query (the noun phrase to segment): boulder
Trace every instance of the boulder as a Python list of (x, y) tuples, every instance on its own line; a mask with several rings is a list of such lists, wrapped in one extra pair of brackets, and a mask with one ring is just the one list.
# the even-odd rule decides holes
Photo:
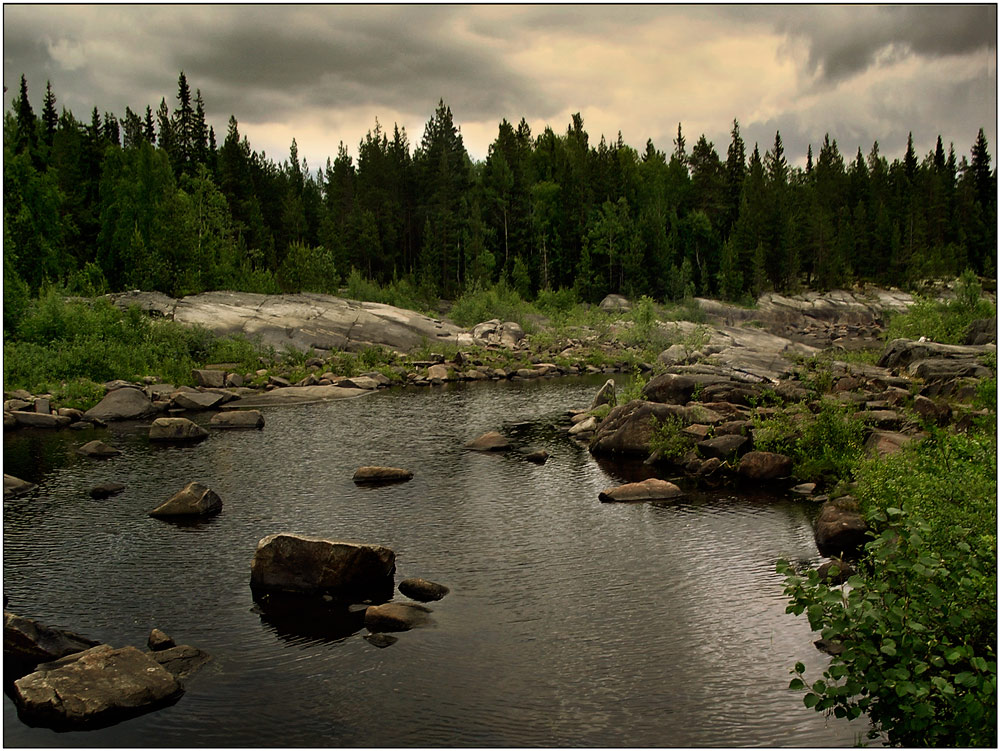
[(164, 632), (157, 628), (153, 628), (150, 633), (147, 642), (148, 648), (152, 651), (158, 651), (167, 649), (176, 646), (175, 641)]
[(407, 481), (413, 478), (413, 472), (405, 469), (399, 468), (380, 466), (362, 466), (357, 469), (353, 477), (353, 481), (357, 484), (387, 484)]
[(630, 502), (671, 500), (684, 494), (674, 483), (654, 478), (650, 478), (644, 481), (625, 484), (614, 488), (606, 489), (599, 494), (599, 500), (603, 502)]
[(90, 496), (95, 499), (104, 499), (122, 492), (126, 487), (124, 484), (111, 482), (98, 485), (91, 489)]
[(5, 473), (4, 476), (4, 497), (5, 499), (19, 496), (29, 492), (36, 487), (36, 484), (26, 481)]
[(934, 423), (941, 426), (945, 425), (951, 420), (951, 408), (947, 403), (943, 402), (939, 404), (927, 397), (918, 394), (914, 399), (913, 406), (914, 410), (925, 421)]
[(436, 601), (441, 599), (451, 590), (446, 586), (420, 578), (408, 578), (401, 581), (398, 586), (399, 591), (404, 595), (410, 598), (421, 602)]
[(162, 647), (149, 652), (150, 657), (169, 672), (176, 680), (181, 681), (186, 680), (212, 658), (208, 653), (189, 645), (178, 645), (176, 646)]
[(36, 621), (4, 611), (4, 658), (21, 664), (32, 665), (56, 659), (91, 648), (100, 643), (70, 631), (48, 626)]
[(865, 452), (870, 456), (883, 456), (893, 454), (897, 452), (904, 446), (913, 440), (913, 436), (891, 431), (874, 430), (865, 442)]
[(609, 312), (627, 312), (631, 310), (631, 303), (624, 296), (616, 294), (608, 294), (599, 304), (600, 309)]
[(436, 364), (429, 367), (427, 373), (427, 377), (432, 380), (436, 380), (445, 381), (452, 380), (448, 367), (442, 364)]
[(501, 451), (510, 448), (510, 443), (503, 435), (496, 431), (490, 431), (469, 442), (464, 445), (464, 449), (479, 451)]
[(194, 423), (186, 418), (175, 417), (171, 418), (156, 418), (150, 427), (149, 436), (149, 441), (177, 441), (194, 442), (202, 440), (208, 436), (208, 431)]
[(568, 431), (570, 435), (577, 435), (595, 431), (598, 425), (596, 417), (592, 416), (588, 416), (582, 420), (574, 424)]
[(604, 404), (608, 404), (613, 407), (617, 404), (616, 399), (615, 381), (612, 379), (608, 379), (595, 396), (591, 404), (589, 409), (592, 410)]
[(650, 443), (654, 430), (654, 419), (661, 422), (671, 417), (678, 417), (685, 423), (692, 422), (691, 410), (687, 407), (671, 404), (662, 404), (638, 400), (633, 400), (626, 404), (615, 407), (599, 425), (590, 447), (591, 454), (633, 454), (647, 456), (650, 452)]
[(696, 445), (696, 449), (703, 458), (717, 458), (724, 461), (730, 457), (739, 454), (749, 443), (748, 439), (740, 435), (730, 434), (699, 441)]
[(975, 362), (978, 357), (988, 353), (992, 353), (996, 351), (995, 345), (953, 345), (941, 344), (930, 341), (916, 341), (905, 339), (895, 339), (887, 344), (878, 362), (879, 367), (900, 369), (905, 368), (918, 361), (927, 359), (936, 360), (948, 359), (971, 362)]
[(746, 478), (753, 480), (771, 480), (788, 476), (791, 472), (793, 463), (791, 458), (781, 454), (763, 451), (752, 451), (743, 455), (737, 468), (737, 473)]
[(8, 413), (13, 416), (18, 426), (53, 429), (69, 426), (72, 421), (70, 417), (57, 415), (23, 411), (15, 411)]
[(373, 391), (378, 389), (379, 385), (378, 381), (368, 376), (356, 376), (344, 379), (337, 383), (340, 388), (351, 389), (358, 389), (366, 391)]
[(101, 402), (84, 414), (86, 419), (95, 418), (106, 421), (114, 421), (140, 419), (151, 416), (159, 410), (142, 390), (126, 387), (116, 389), (108, 393)]
[(548, 452), (544, 450), (537, 450), (524, 454), (524, 460), (541, 465), (545, 463), (549, 456)]
[(221, 388), (226, 385), (226, 372), (216, 369), (193, 369), (192, 376), (197, 384), (202, 387)]
[(406, 603), (388, 602), (383, 604), (370, 606), (365, 610), (364, 625), (372, 632), (394, 632), (405, 631), (424, 624), (428, 622), (431, 609), (415, 603)]
[(99, 440), (93, 440), (77, 448), (77, 453), (92, 458), (108, 458), (120, 455), (122, 452)]
[[(845, 582), (856, 573), (854, 568), (849, 564), (839, 559), (835, 559), (824, 563), (817, 570), (820, 580), (827, 582), (829, 584), (841, 584)], [(839, 570), (834, 574), (830, 571), (835, 567)]]
[(116, 649), (108, 645), (100, 645), (39, 666), (36, 671), (14, 682), (13, 698), (23, 719), (30, 724), (59, 728), (74, 728), (102, 726), (164, 706), (178, 698), (184, 691), (177, 679), (150, 656), (131, 646)]
[(869, 539), (867, 525), (857, 509), (856, 503), (849, 496), (824, 503), (816, 520), (814, 528), (816, 542), (820, 554), (828, 557), (851, 558), (857, 557)]
[(251, 567), (251, 587), (256, 596), (272, 593), (313, 596), (329, 595), (335, 600), (344, 602), (385, 601), (392, 596), (395, 568), (395, 554), (391, 549), (381, 546), (337, 541), (286, 533), (278, 533), (262, 538), (258, 543)]
[(232, 410), (215, 414), (210, 420), (209, 427), (219, 429), (263, 429), (265, 422), (264, 418), (260, 410), (250, 409), (243, 410)]
[(991, 369), (974, 359), (925, 358), (911, 362), (907, 369), (910, 376), (922, 379), (927, 382), (936, 382), (952, 380), (958, 378), (989, 378), (995, 374)]
[(224, 395), (219, 393), (211, 392), (189, 392), (179, 391), (173, 395), (171, 402), (175, 408), (192, 411), (196, 411), (212, 409), (224, 401)]
[(165, 502), (149, 513), (150, 516), (162, 518), (167, 517), (186, 517), (205, 516), (217, 513), (222, 509), (222, 502), (218, 495), (206, 486), (198, 482), (191, 482)]
[(964, 343), (967, 345), (982, 345), (997, 342), (997, 318), (995, 317), (975, 320), (969, 326)]

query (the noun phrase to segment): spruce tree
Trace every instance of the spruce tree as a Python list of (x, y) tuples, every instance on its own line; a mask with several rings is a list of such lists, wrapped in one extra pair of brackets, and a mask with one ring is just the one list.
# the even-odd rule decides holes
[(44, 138), (47, 145), (51, 148), (58, 124), (58, 114), (55, 107), (56, 99), (51, 87), (50, 81), (47, 81), (41, 120), (42, 119)]

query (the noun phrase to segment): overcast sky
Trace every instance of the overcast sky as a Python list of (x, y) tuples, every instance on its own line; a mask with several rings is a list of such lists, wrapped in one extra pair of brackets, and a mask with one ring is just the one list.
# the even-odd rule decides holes
[(5, 5), (3, 15), (5, 108), (17, 95), (20, 74), (26, 74), (35, 114), (40, 113), (46, 80), (50, 80), (58, 103), (86, 122), (93, 107), (123, 116), (126, 104), (139, 113), (165, 99), (175, 107), (178, 72), (183, 70), (193, 91), (200, 88), (220, 145), (231, 113), (254, 148), (279, 161), (286, 159), (293, 136), (313, 170), (335, 155), (341, 139), (355, 155), (358, 142), (378, 119), (388, 131), (398, 122), (416, 147), (439, 99), (450, 106), (472, 158), (484, 159), (502, 118), (527, 121), (536, 135), (547, 125), (563, 134), (574, 112), (581, 112), (592, 144), (618, 135), (642, 152), (647, 139), (669, 154), (679, 121), (690, 148), (703, 132), (725, 159), (733, 118), (738, 119), (749, 150), (757, 140), (763, 155), (779, 129), (790, 161), (802, 163), (809, 143), (816, 153), (827, 131), (848, 159), (878, 140), (884, 156), (901, 156), (910, 130), (920, 157), (932, 149), (938, 135), (966, 155), (982, 126), (994, 157), (997, 152), (996, 6), (622, 5), (74, 5)]

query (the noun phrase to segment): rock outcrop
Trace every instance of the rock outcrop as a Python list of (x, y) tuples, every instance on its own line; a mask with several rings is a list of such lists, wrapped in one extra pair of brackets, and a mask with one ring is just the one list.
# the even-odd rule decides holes
[(381, 546), (338, 541), (286, 533), (278, 533), (262, 538), (258, 543), (251, 566), (251, 587), (256, 597), (272, 594), (287, 594), (314, 597), (327, 595), (336, 601), (347, 603), (368, 601), (381, 602), (390, 598), (394, 587), (395, 555), (391, 549)]
[(113, 303), (124, 308), (135, 303), (148, 312), (188, 325), (200, 325), (219, 335), (243, 334), (251, 338), (259, 337), (262, 342), (280, 352), (294, 348), (300, 351), (362, 350), (368, 347), (381, 346), (405, 352), (419, 348), (427, 342), (440, 342), (453, 345), (469, 344), (472, 337), (455, 326), (414, 312), (379, 303), (354, 301), (328, 295), (307, 293), (275, 295), (216, 291), (174, 299), (158, 293), (129, 292), (111, 295)]

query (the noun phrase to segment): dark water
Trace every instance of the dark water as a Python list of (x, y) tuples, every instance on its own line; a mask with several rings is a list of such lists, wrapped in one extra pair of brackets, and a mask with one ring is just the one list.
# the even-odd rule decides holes
[[(176, 705), (99, 731), (58, 733), (21, 724), (10, 699), (4, 696), (3, 737), (5, 746), (850, 746), (867, 727), (825, 717), (801, 706), (801, 695), (787, 690), (790, 666), (802, 659), (814, 673), (824, 662), (805, 621), (787, 615), (774, 562), (780, 556), (817, 563), (808, 505), (774, 497), (721, 493), (695, 496), (669, 506), (600, 504), (598, 491), (634, 476), (624, 469), (601, 465), (550, 425), (567, 408), (588, 405), (602, 378), (385, 391), (354, 400), (266, 410), (263, 432), (218, 432), (199, 445), (183, 448), (150, 446), (142, 426), (114, 426), (98, 435), (125, 453), (101, 463), (71, 453), (94, 434), (23, 432), (5, 436), (5, 471), (42, 484), (32, 495), (4, 503), (3, 587), (12, 611), (113, 644), (143, 646), (152, 626), (214, 655)], [(397, 553), (397, 579), (416, 575), (449, 585), (453, 593), (433, 605), (433, 626), (404, 633), (388, 649), (377, 649), (356, 633), (339, 639), (321, 639), (261, 618), (250, 597), (249, 566), (257, 540), (280, 530), (384, 544)], [(181, 527), (145, 515), (191, 479), (205, 482), (223, 497), (224, 511), (208, 521)], [(462, 451), (462, 442), (506, 423), (531, 422), (506, 429), (519, 446), (546, 448), (552, 456), (543, 467), (505, 456)], [(356, 467), (366, 464), (404, 466), (416, 474), (410, 483), (381, 488), (357, 488), (350, 479)], [(87, 491), (105, 481), (122, 481), (129, 487), (119, 496), (95, 502)]]

